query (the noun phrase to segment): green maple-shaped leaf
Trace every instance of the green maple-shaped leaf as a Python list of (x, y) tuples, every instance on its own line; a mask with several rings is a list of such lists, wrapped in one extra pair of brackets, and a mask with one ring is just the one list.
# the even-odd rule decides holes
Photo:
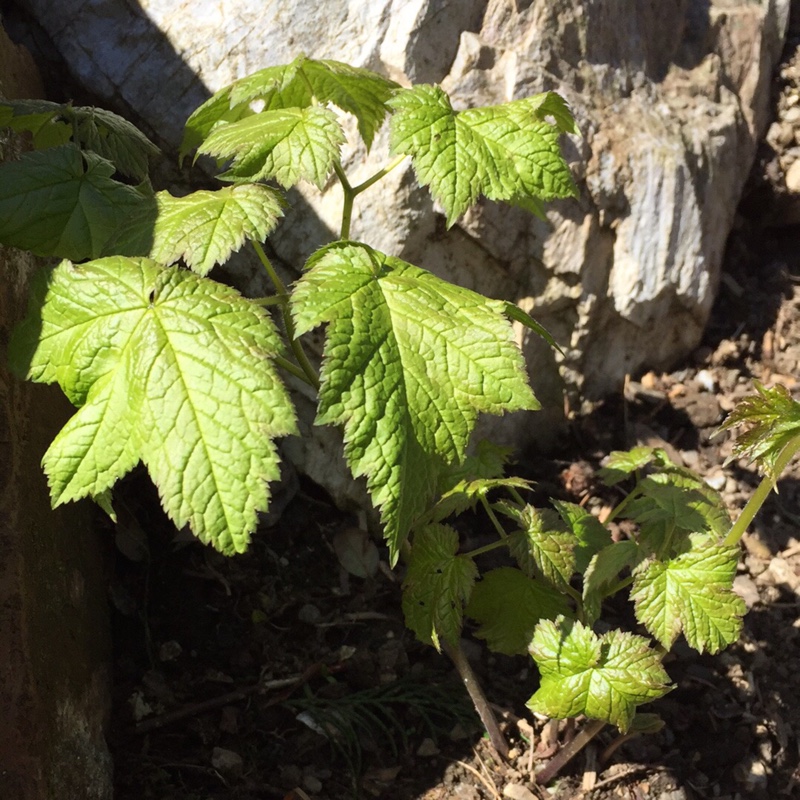
[(757, 394), (746, 397), (739, 403), (720, 428), (720, 430), (730, 430), (743, 429), (734, 443), (732, 458), (747, 458), (756, 462), (761, 470), (775, 481), (778, 477), (775, 467), (777, 459), (788, 444), (800, 434), (800, 403), (793, 399), (786, 388), (780, 384), (770, 389), (756, 383)]
[(59, 104), (43, 100), (16, 100), (1, 102), (0, 107), (9, 112), (0, 123), (18, 131), (28, 131), (32, 134), (34, 147), (38, 149), (64, 144), (70, 140), (83, 149), (89, 150), (114, 164), (117, 170), (138, 181), (144, 181), (148, 177), (149, 159), (157, 155), (160, 151), (141, 131), (128, 121), (112, 112), (100, 108), (74, 106), (70, 104)]
[(329, 324), (322, 367), (318, 424), (344, 424), (346, 458), (354, 476), (366, 475), (368, 488), (381, 513), (393, 560), (413, 521), (425, 510), (437, 487), (438, 465), (462, 462), (477, 415), (539, 407), (527, 382), (524, 364), (500, 303), (448, 283), (419, 268), (356, 243), (341, 242), (322, 249), (312, 256), (292, 296), (292, 311), (299, 335), (325, 323)]
[(542, 676), (540, 687), (527, 704), (535, 712), (554, 718), (572, 718), (581, 714), (614, 724), (623, 732), (629, 730), (638, 705), (660, 698), (672, 688), (658, 653), (653, 650), (645, 638), (615, 629), (599, 637), (591, 629), (576, 621), (561, 618), (555, 621), (542, 621), (537, 626), (530, 650)]
[(154, 207), (140, 219), (133, 219), (106, 248), (117, 254), (136, 256), (148, 256), (165, 265), (170, 265), (182, 259), (196, 274), (205, 275), (216, 265), (223, 263), (248, 240), (263, 241), (272, 231), (283, 212), (283, 200), (277, 191), (261, 184), (246, 184), (221, 188), (215, 191), (197, 191), (182, 197), (175, 197), (165, 190), (154, 195)]
[(468, 600), (477, 576), (477, 569), (472, 559), (463, 555), (457, 555), (459, 540), (457, 532), (447, 525), (432, 524), (416, 530), (407, 574), (403, 584), (403, 609), (407, 625), (422, 642), (441, 648), (441, 639), (453, 645), (458, 642), (462, 627), (464, 605)]
[(689, 645), (700, 652), (706, 651), (716, 653), (738, 639), (746, 607), (744, 601), (731, 590), (739, 555), (738, 547), (717, 544), (714, 537), (694, 533), (689, 538), (690, 549), (667, 561), (652, 559), (641, 563), (635, 570), (631, 596), (635, 602), (636, 617), (666, 649), (670, 648), (682, 631)]
[(281, 109), (248, 116), (235, 122), (216, 127), (197, 150), (224, 160), (233, 159), (229, 169), (218, 177), (225, 180), (252, 181), (274, 178), (285, 188), (290, 188), (303, 178), (322, 188), (327, 180), (339, 155), (340, 146), (345, 140), (341, 126), (333, 112), (326, 108), (314, 107)]
[(517, 568), (501, 567), (490, 571), (475, 585), (466, 611), (467, 615), (481, 624), (475, 635), (485, 640), (492, 651), (508, 655), (523, 654), (527, 652), (536, 625), (541, 618), (554, 619), (560, 615), (568, 615), (570, 611), (565, 596), (543, 583), (530, 578)]
[(0, 242), (44, 256), (55, 256), (79, 260), (94, 258), (102, 254), (109, 240), (150, 201), (133, 187), (113, 180), (114, 166), (109, 162), (91, 153), (83, 153), (72, 144), (24, 154), (18, 161), (0, 165)]
[(555, 587), (561, 589), (567, 587), (576, 565), (575, 551), (577, 542), (575, 535), (569, 529), (558, 513), (550, 509), (537, 509), (529, 505), (521, 508), (513, 504), (502, 502), (496, 508), (512, 519), (520, 528), (508, 538), (509, 549), (522, 570), (532, 577), (540, 577)]
[(322, 104), (332, 104), (356, 117), (360, 134), (369, 148), (387, 113), (386, 101), (398, 87), (396, 83), (366, 69), (358, 68), (333, 60), (313, 60), (301, 55), (290, 64), (265, 68), (235, 82), (219, 91), (195, 111), (187, 121), (185, 137), (181, 147), (182, 156), (199, 146), (217, 124), (233, 122), (251, 114), (250, 104), (257, 101), (263, 104), (264, 112), (278, 109), (310, 107), (315, 101)]
[[(559, 149), (558, 138), (561, 131), (574, 130), (564, 103), (560, 107), (564, 113), (554, 114), (555, 102), (541, 95), (500, 105), (455, 112), (446, 93), (435, 85), (420, 85), (399, 92), (387, 102), (395, 110), (391, 118), (391, 148), (394, 153), (411, 155), (418, 180), (427, 187), (445, 209), (448, 227), (483, 195), (493, 200), (520, 201), (527, 198), (543, 200), (575, 196), (577, 191), (568, 166)], [(546, 120), (547, 115), (555, 118), (555, 125)]]
[(279, 478), (278, 459), (272, 438), (295, 432), (294, 412), (286, 392), (277, 377), (271, 359), (281, 349), (276, 330), (262, 310), (229, 288), (176, 268), (163, 268), (151, 260), (114, 257), (77, 266), (65, 261), (37, 287), (26, 322), (16, 331), (12, 351), (15, 367), (37, 382), (57, 383), (79, 409), (57, 436), (43, 458), (54, 505), (87, 496), (100, 496), (140, 460), (146, 465), (160, 493), (165, 510), (179, 528), (188, 523), (199, 538), (226, 553), (244, 550), (257, 521), (257, 512), (268, 508), (267, 482)]

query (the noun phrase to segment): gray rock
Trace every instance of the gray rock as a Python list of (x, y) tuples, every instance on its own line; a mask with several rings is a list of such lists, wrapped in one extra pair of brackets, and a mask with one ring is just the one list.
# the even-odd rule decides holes
[[(571, 0), (466, 0), (456, 3), (439, 0), (330, 0), (321, 25), (316, 5), (288, 0), (242, 0), (233, 7), (204, 0), (141, 0), (140, 5), (119, 0), (25, 0), (81, 80), (110, 105), (129, 110), (168, 146), (176, 145), (185, 116), (211, 91), (258, 68), (289, 61), (301, 51), (315, 57), (331, 57), (384, 72), (398, 81), (441, 81), (458, 108), (506, 101), (548, 89), (558, 89), (572, 105), (583, 135), (563, 142), (581, 189), (580, 199), (550, 204), (545, 222), (522, 211), (483, 201), (448, 232), (427, 193), (416, 186), (410, 167), (396, 170), (358, 203), (350, 235), (488, 295), (514, 300), (548, 327), (567, 353), (562, 360), (534, 335), (518, 330), (535, 388), (546, 409), (534, 418), (524, 412), (484, 426), (482, 432), (516, 445), (547, 440), (563, 417), (563, 393), (592, 398), (619, 387), (623, 376), (646, 364), (658, 369), (691, 352), (701, 337), (717, 288), (725, 243), (757, 143), (766, 126), (771, 70), (782, 49), (790, 0), (643, 0), (639, 2)], [(334, 185), (320, 196), (309, 188), (292, 194), (296, 205), (273, 239), (283, 265), (293, 270), (339, 227), (339, 192)], [(294, 448), (301, 467), (342, 499), (325, 453), (340, 446), (329, 442)], [(343, 164), (355, 182), (385, 162), (385, 130), (367, 160), (357, 146), (344, 150)]]

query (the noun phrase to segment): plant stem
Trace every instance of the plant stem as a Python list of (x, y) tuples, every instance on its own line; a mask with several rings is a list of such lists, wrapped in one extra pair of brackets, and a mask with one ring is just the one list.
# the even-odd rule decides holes
[(253, 303), (262, 307), (266, 307), (283, 304), (284, 298), (276, 294), (257, 298), (250, 298)]
[(311, 383), (308, 376), (303, 369), (291, 361), (281, 356), (273, 356), (273, 359), (278, 366), (317, 389), (318, 387)]
[(501, 547), (508, 546), (505, 540), (497, 540), (486, 545), (475, 549), (463, 554), (466, 558), (473, 558)]
[(342, 221), (340, 232), (340, 239), (344, 240), (349, 238), (352, 218), (354, 200), (361, 193), (373, 185), (394, 169), (405, 160), (406, 156), (402, 155), (396, 157), (392, 162), (355, 187), (351, 185), (339, 161), (334, 162), (334, 170), (342, 186), (344, 198), (343, 202)]
[[(300, 341), (296, 336), (295, 328), (289, 308), (289, 292), (272, 265), (261, 244), (253, 239), (252, 244), (259, 258), (276, 290), (281, 308), (282, 316), (287, 336), (293, 353), (303, 373), (303, 379), (318, 391), (320, 387), (319, 377), (307, 357)], [(293, 370), (288, 370), (296, 374)]]
[(621, 514), (621, 513), (628, 504), (630, 502), (642, 492), (641, 488), (637, 485), (632, 491), (623, 498), (611, 512), (605, 520), (603, 524), (606, 524), (614, 519)]
[(502, 540), (507, 539), (508, 535), (500, 523), (485, 495), (481, 495), (480, 499), (483, 507), (490, 519), (492, 523)]
[(442, 648), (452, 661), (462, 680), (473, 702), (475, 708), (487, 732), (491, 743), (501, 758), (506, 759), (509, 751), (508, 745), (474, 672), (459, 642), (454, 646), (443, 640)]
[(572, 758), (580, 752), (605, 726), (606, 722), (599, 720), (589, 720), (573, 739), (565, 745), (559, 751), (535, 777), (537, 784), (544, 785), (549, 783)]
[(772, 478), (780, 474), (792, 458), (800, 449), (800, 435), (790, 440), (781, 452), (776, 460), (774, 467), (769, 474), (765, 475), (729, 532), (724, 541), (725, 545), (736, 545), (774, 487), (777, 478)]

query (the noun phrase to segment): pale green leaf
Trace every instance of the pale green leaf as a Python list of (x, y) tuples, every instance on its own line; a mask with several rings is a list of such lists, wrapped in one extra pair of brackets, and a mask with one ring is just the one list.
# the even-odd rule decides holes
[(520, 529), (508, 538), (509, 549), (522, 570), (532, 577), (540, 577), (555, 587), (561, 589), (567, 587), (576, 565), (575, 549), (577, 542), (576, 538), (558, 514), (550, 509), (537, 509), (529, 505), (523, 508), (509, 503), (502, 502), (497, 505), (498, 510), (513, 520)]
[(629, 729), (636, 713), (637, 706), (658, 699), (671, 690), (668, 676), (661, 663), (660, 655), (652, 649), (645, 638), (617, 630), (598, 636), (579, 622), (561, 618), (555, 621), (542, 621), (537, 625), (530, 651), (539, 669), (541, 677), (540, 687), (527, 704), (535, 712), (554, 718), (572, 718), (581, 714), (616, 725), (623, 733)]
[(628, 451), (613, 451), (607, 458), (604, 465), (597, 473), (599, 479), (608, 486), (613, 486), (626, 479), (632, 474), (641, 470), (653, 463), (661, 465), (669, 461), (665, 452), (659, 448), (655, 448), (644, 446), (637, 446)]
[(307, 179), (321, 189), (327, 180), (339, 155), (339, 149), (345, 138), (340, 124), (332, 111), (317, 106), (300, 109), (294, 108), (266, 111), (215, 128), (197, 151), (225, 160), (233, 159), (229, 169), (219, 177), (226, 180), (253, 181), (275, 178), (285, 189)]
[(148, 256), (165, 265), (170, 265), (182, 259), (196, 274), (205, 275), (216, 265), (223, 263), (248, 240), (263, 241), (273, 230), (282, 214), (283, 200), (277, 191), (261, 184), (245, 184), (212, 191), (201, 190), (182, 197), (175, 197), (165, 190), (154, 195), (155, 212), (132, 222), (109, 246), (118, 254)]
[(635, 602), (636, 617), (666, 649), (670, 648), (682, 631), (689, 645), (700, 652), (716, 653), (738, 639), (741, 631), (742, 617), (746, 610), (744, 602), (732, 589), (739, 554), (738, 547), (717, 544), (713, 537), (694, 534), (689, 537), (691, 549), (667, 561), (652, 559), (641, 563), (635, 571), (631, 597)]
[(232, 122), (249, 113), (250, 104), (256, 101), (262, 103), (265, 110), (309, 107), (316, 101), (322, 104), (330, 103), (356, 117), (360, 134), (369, 148), (387, 113), (386, 101), (398, 87), (396, 83), (368, 70), (331, 60), (313, 60), (301, 55), (290, 64), (265, 68), (235, 82), (217, 93), (192, 114), (187, 123), (185, 136), (181, 149), (182, 156), (199, 146), (217, 124)]
[(180, 269), (161, 267), (151, 260), (114, 257), (79, 265), (62, 262), (45, 285), (39, 283), (27, 321), (17, 334), (12, 348), (17, 369), (26, 364), (28, 377), (40, 382), (57, 382), (79, 409), (57, 436), (43, 459), (55, 505), (89, 495), (97, 498), (141, 459), (149, 470), (168, 514), (179, 528), (189, 523), (196, 536), (227, 553), (244, 551), (260, 511), (266, 511), (269, 502), (266, 482), (279, 479), (278, 458), (273, 438), (295, 432), (294, 414), (287, 394), (276, 375), (271, 359), (281, 348), (276, 330), (262, 310), (229, 288)]
[(329, 323), (322, 367), (318, 423), (345, 425), (345, 455), (354, 476), (366, 475), (368, 488), (381, 513), (393, 560), (414, 519), (426, 509), (437, 487), (438, 462), (450, 464), (462, 462), (478, 412), (494, 413), (539, 407), (526, 380), (525, 366), (500, 303), (448, 283), (428, 272), (359, 244), (345, 242), (332, 245), (313, 255), (291, 298), (298, 335)]
[(109, 162), (91, 153), (83, 153), (72, 144), (24, 154), (18, 161), (0, 165), (0, 243), (28, 250), (37, 255), (65, 257), (74, 260), (93, 258), (102, 254), (108, 242), (130, 218), (150, 201), (134, 188), (113, 180), (114, 166)]
[(403, 609), (407, 625), (423, 643), (431, 644), (440, 649), (442, 640), (454, 645), (458, 642), (462, 627), (464, 605), (468, 600), (477, 576), (477, 569), (472, 559), (463, 555), (457, 555), (459, 544), (458, 534), (447, 525), (427, 525), (415, 531), (408, 570), (403, 585)]
[[(421, 85), (398, 92), (388, 103), (395, 111), (391, 119), (391, 152), (412, 155), (418, 179), (445, 208), (448, 227), (483, 195), (494, 200), (523, 201), (527, 198), (546, 200), (577, 195), (577, 191), (568, 167), (560, 152), (558, 139), (563, 120), (555, 126), (544, 120), (556, 107), (537, 96), (500, 105), (455, 112), (446, 93), (436, 85)], [(551, 111), (541, 111), (543, 106), (551, 107)]]
[(523, 654), (527, 652), (537, 623), (541, 618), (554, 619), (560, 615), (570, 615), (570, 610), (564, 596), (549, 586), (530, 578), (521, 571), (510, 567), (502, 567), (489, 571), (475, 586), (465, 613), (481, 625), (474, 635), (485, 640), (492, 651), (508, 655)]

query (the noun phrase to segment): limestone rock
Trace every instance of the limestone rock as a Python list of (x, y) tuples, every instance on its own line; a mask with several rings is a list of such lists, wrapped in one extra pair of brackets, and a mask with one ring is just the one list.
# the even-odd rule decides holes
[[(782, 50), (790, 0), (656, 0), (593, 2), (586, 0), (372, 0), (330, 0), (322, 20), (315, 4), (282, 0), (242, 0), (233, 6), (200, 0), (60, 0), (25, 0), (83, 83), (109, 105), (130, 113), (174, 147), (187, 114), (213, 90), (258, 68), (289, 61), (299, 53), (334, 58), (380, 71), (401, 82), (442, 82), (458, 108), (506, 101), (551, 88), (563, 93), (573, 107), (583, 135), (564, 142), (582, 193), (578, 200), (550, 204), (546, 223), (520, 210), (483, 201), (448, 232), (425, 190), (417, 188), (410, 167), (399, 169), (359, 199), (350, 235), (488, 295), (514, 300), (548, 327), (567, 353), (563, 361), (535, 336), (519, 331), (535, 389), (547, 410), (536, 415), (518, 414), (483, 429), (514, 445), (547, 438), (563, 415), (565, 388), (574, 400), (619, 389), (624, 376), (646, 365), (660, 369), (688, 353), (699, 341), (716, 292), (724, 246), (759, 137), (764, 133), (771, 70)], [(312, 189), (290, 193), (294, 209), (275, 235), (273, 245), (287, 268), (296, 270), (305, 256), (339, 230), (339, 188), (333, 185), (320, 196)], [(355, 182), (384, 162), (385, 129), (365, 164), (358, 147), (344, 151), (343, 162)], [(312, 477), (319, 480), (330, 470), (323, 464)]]

